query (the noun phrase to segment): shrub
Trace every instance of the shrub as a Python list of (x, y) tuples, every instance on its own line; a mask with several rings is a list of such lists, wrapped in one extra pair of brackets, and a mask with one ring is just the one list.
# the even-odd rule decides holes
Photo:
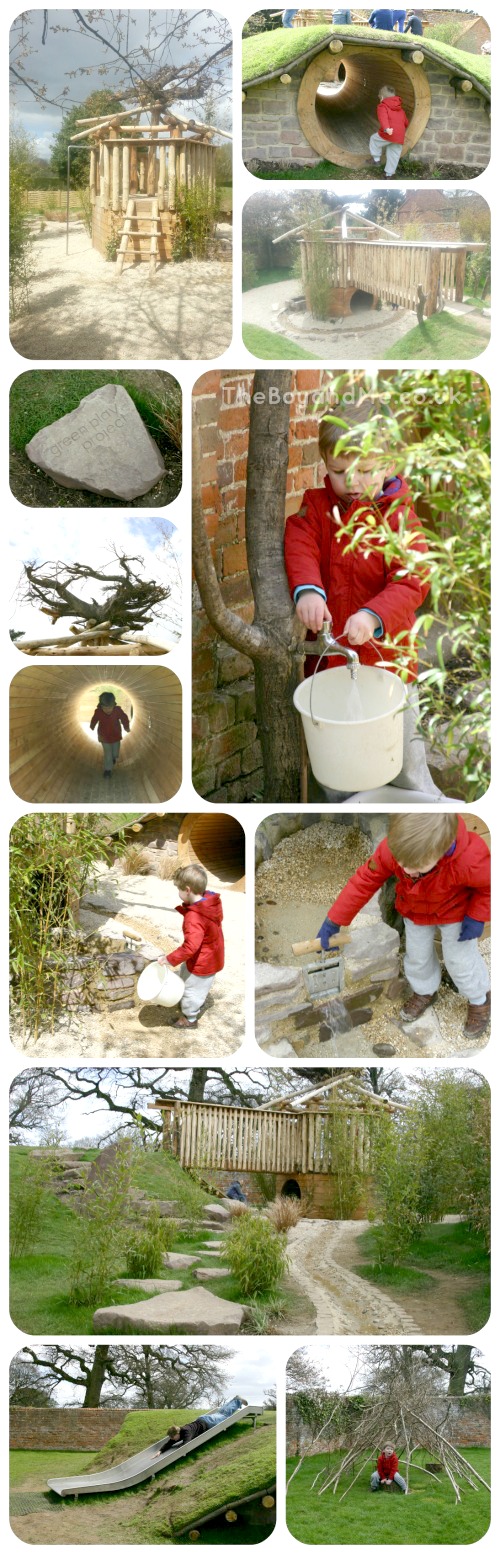
[(126, 1264), (127, 1274), (137, 1279), (155, 1278), (161, 1273), (163, 1265), (163, 1254), (171, 1249), (175, 1239), (177, 1227), (175, 1219), (166, 1219), (160, 1215), (156, 1206), (152, 1204), (145, 1221), (132, 1235), (128, 1242), (126, 1250)]
[(243, 291), (251, 289), (257, 285), (259, 272), (254, 254), (250, 251), (243, 251), (242, 258), (242, 269)]
[(48, 1187), (51, 1179), (52, 1169), (50, 1158), (38, 1159), (31, 1155), (24, 1158), (21, 1171), (18, 1178), (11, 1183), (10, 1204), (10, 1246), (12, 1259), (21, 1257), (34, 1249), (42, 1227)]
[(131, 875), (149, 875), (152, 871), (152, 867), (151, 858), (148, 849), (138, 844), (132, 844), (126, 846), (125, 850), (121, 859), (121, 869), (124, 874)]
[(327, 320), (329, 316), (330, 295), (332, 283), (330, 268), (330, 250), (328, 245), (325, 241), (320, 239), (311, 232), (311, 237), (315, 239), (309, 244), (308, 255), (308, 274), (307, 281), (310, 309), (314, 317), (321, 320)]
[(11, 316), (15, 317), (29, 306), (29, 288), (34, 272), (34, 264), (32, 252), (32, 237), (26, 200), (32, 173), (34, 150), (32, 143), (21, 126), (13, 126), (10, 142), (9, 220), (9, 279)]
[(274, 1201), (268, 1205), (264, 1211), (266, 1216), (277, 1231), (283, 1233), (298, 1223), (302, 1213), (301, 1202), (296, 1198), (289, 1196), (278, 1196)]
[(113, 1164), (86, 1186), (80, 1200), (81, 1216), (70, 1265), (69, 1301), (75, 1305), (98, 1305), (106, 1296), (111, 1279), (120, 1272), (128, 1239), (127, 1215), (133, 1163), (133, 1146), (129, 1140), (122, 1140), (116, 1151)]
[(276, 1174), (273, 1172), (255, 1172), (255, 1180), (258, 1190), (262, 1197), (267, 1202), (272, 1202), (276, 1199), (277, 1187)]
[(238, 1200), (227, 1199), (227, 1208), (232, 1218), (236, 1218), (249, 1212), (249, 1205)]
[(288, 1258), (282, 1238), (266, 1217), (250, 1214), (240, 1216), (228, 1236), (225, 1251), (227, 1261), (243, 1295), (255, 1297), (274, 1293), (287, 1270)]
[(206, 260), (211, 257), (215, 227), (218, 213), (220, 196), (218, 190), (214, 195), (207, 180), (200, 180), (190, 189), (183, 187), (177, 189), (176, 203), (179, 216), (179, 226), (174, 239), (173, 252), (173, 260), (180, 261), (191, 257), (200, 260)]
[(166, 880), (171, 879), (179, 867), (179, 858), (177, 852), (173, 855), (163, 851), (159, 856), (156, 868), (156, 872), (159, 878)]

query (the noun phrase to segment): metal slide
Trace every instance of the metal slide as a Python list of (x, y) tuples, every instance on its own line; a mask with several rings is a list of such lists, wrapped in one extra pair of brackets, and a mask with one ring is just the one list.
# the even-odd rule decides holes
[(264, 1409), (250, 1405), (236, 1411), (223, 1421), (180, 1448), (173, 1447), (171, 1451), (159, 1458), (157, 1454), (168, 1438), (163, 1437), (120, 1464), (98, 1473), (65, 1478), (47, 1480), (48, 1487), (60, 1497), (71, 1496), (77, 1498), (79, 1494), (107, 1493), (127, 1489), (175, 1465), (178, 1461), (245, 1418), (253, 1415), (255, 1428), (256, 1418)]

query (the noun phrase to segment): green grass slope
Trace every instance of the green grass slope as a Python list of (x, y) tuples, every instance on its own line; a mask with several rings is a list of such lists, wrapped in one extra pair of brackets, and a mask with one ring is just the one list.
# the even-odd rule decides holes
[[(320, 1455), (307, 1459), (288, 1490), (287, 1525), (293, 1536), (304, 1544), (408, 1545), (437, 1544), (463, 1545), (475, 1542), (486, 1534), (490, 1521), (490, 1495), (480, 1484), (476, 1493), (462, 1480), (461, 1503), (457, 1505), (448, 1477), (443, 1473), (436, 1482), (419, 1471), (410, 1474), (410, 1492), (408, 1496), (369, 1492), (370, 1463), (342, 1502), (340, 1496), (351, 1481), (348, 1475), (333, 1499), (331, 1490), (320, 1496), (312, 1484), (315, 1474), (329, 1462), (333, 1468), (339, 1465), (342, 1455), (336, 1451), (327, 1459)], [(489, 1482), (490, 1454), (486, 1449), (463, 1448), (463, 1453), (482, 1476)], [(423, 1466), (429, 1459), (428, 1453), (420, 1452), (415, 1454), (415, 1462)]]
[(459, 359), (463, 360), (473, 358), (481, 354), (487, 348), (488, 338), (483, 329), (476, 326), (472, 320), (445, 312), (435, 315), (410, 330), (385, 352), (385, 359), (402, 360), (415, 359), (432, 360)]
[(256, 325), (250, 324), (243, 324), (242, 329), (243, 342), (247, 349), (256, 357), (262, 360), (320, 360), (311, 352), (307, 351), (299, 345), (283, 336)]
[(309, 55), (313, 57), (331, 38), (339, 37), (346, 42), (362, 42), (373, 48), (389, 44), (406, 51), (413, 46), (421, 47), (426, 57), (451, 67), (459, 74), (466, 75), (489, 92), (491, 84), (491, 60), (488, 56), (474, 55), (438, 40), (415, 39), (411, 45), (407, 39), (390, 32), (372, 32), (370, 28), (359, 26), (342, 27), (313, 26), (300, 29), (280, 29), (269, 33), (257, 34), (243, 41), (243, 85), (249, 85), (264, 76), (277, 74)]

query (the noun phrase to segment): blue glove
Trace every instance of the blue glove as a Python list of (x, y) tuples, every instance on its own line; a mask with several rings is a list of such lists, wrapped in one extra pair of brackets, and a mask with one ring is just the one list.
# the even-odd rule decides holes
[(340, 931), (340, 925), (335, 924), (328, 916), (322, 924), (316, 936), (321, 942), (321, 948), (326, 952), (329, 948), (329, 942), (331, 937)]
[(463, 920), (458, 942), (466, 942), (480, 937), (483, 931), (484, 923), (469, 916), (466, 914)]

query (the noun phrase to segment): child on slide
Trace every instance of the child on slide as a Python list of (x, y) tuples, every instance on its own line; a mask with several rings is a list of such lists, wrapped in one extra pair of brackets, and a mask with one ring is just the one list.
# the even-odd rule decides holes
[(431, 815), (397, 814), (390, 819), (387, 837), (378, 845), (373, 856), (356, 871), (329, 910), (317, 936), (326, 951), (331, 936), (349, 923), (389, 877), (396, 877), (396, 908), (404, 918), (406, 945), (404, 972), (412, 992), (399, 1014), (405, 1024), (418, 1019), (435, 1000), (442, 974), (435, 946), (436, 930), (440, 931), (443, 962), (457, 990), (468, 1001), (464, 1037), (477, 1040), (487, 1028), (490, 1017), (490, 982), (487, 967), (480, 953), (479, 940), (490, 915), (490, 854), (484, 839), (468, 829), (460, 815), (440, 812)]
[(183, 918), (184, 939), (181, 945), (169, 954), (158, 957), (159, 963), (178, 967), (186, 984), (179, 1018), (174, 1022), (177, 1027), (196, 1026), (217, 973), (224, 967), (224, 941), (222, 927), (223, 913), (220, 895), (207, 889), (207, 873), (200, 865), (189, 865), (176, 871), (172, 879), (178, 890), (182, 905), (175, 908)]
[[(342, 429), (326, 416), (319, 424), (319, 448), (326, 470), (323, 487), (304, 490), (300, 508), (286, 523), (284, 549), (286, 572), (298, 616), (311, 640), (327, 622), (335, 637), (355, 648), (362, 664), (377, 665), (382, 657), (385, 665), (397, 672), (402, 650), (410, 644), (409, 634), (430, 586), (423, 569), (413, 572), (404, 570), (403, 555), (386, 563), (378, 526), (385, 518), (394, 532), (402, 532), (404, 549), (426, 555), (427, 548), (406, 481), (397, 473), (390, 445), (390, 433), (379, 419), (377, 441), (383, 452), (364, 457), (359, 451), (361, 435), (353, 416), (349, 434), (349, 447), (336, 452)], [(429, 774), (423, 739), (415, 732), (418, 718), (417, 661), (413, 647), (407, 701), (403, 715), (404, 751), (403, 769), (395, 780), (398, 789), (418, 790), (437, 800), (444, 798)], [(350, 522), (357, 514), (374, 518), (373, 539), (352, 550)], [(337, 656), (323, 660), (322, 668), (338, 668), (344, 661)], [(312, 674), (317, 660), (308, 654), (305, 666), (305, 676)], [(347, 796), (325, 788), (325, 796), (333, 802)], [(398, 635), (400, 646), (391, 648), (384, 639)], [(364, 404), (360, 413), (365, 417), (370, 413)]]

